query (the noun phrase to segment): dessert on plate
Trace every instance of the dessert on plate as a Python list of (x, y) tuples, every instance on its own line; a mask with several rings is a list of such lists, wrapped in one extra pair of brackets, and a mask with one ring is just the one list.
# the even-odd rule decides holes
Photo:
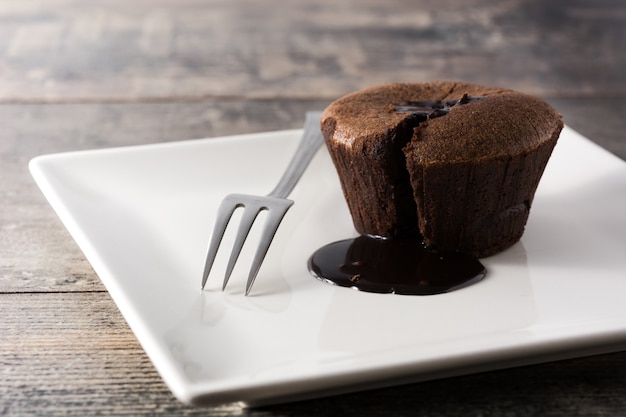
[(522, 236), (537, 186), (563, 126), (561, 115), (541, 99), (515, 91), (460, 82), (437, 82), (385, 84), (351, 93), (331, 103), (322, 114), (321, 124), (327, 147), (338, 173), (356, 230), (363, 235), (392, 239), (403, 238), (417, 238), (422, 240), (425, 247), (436, 251), (461, 252), (477, 257), (486, 257), (502, 251), (517, 242)]
[(336, 168), (355, 227), (362, 236), (329, 244), (318, 250), (309, 260), (309, 270), (321, 281), (364, 291), (424, 295), (448, 292), (478, 282), (486, 276), (486, 270), (477, 258), (493, 255), (514, 245), (523, 234), (537, 186), (563, 126), (562, 118), (551, 106), (538, 98), (510, 90), (458, 82), (426, 82), (385, 84), (349, 94), (331, 103), (322, 114), (321, 125), (327, 147)]

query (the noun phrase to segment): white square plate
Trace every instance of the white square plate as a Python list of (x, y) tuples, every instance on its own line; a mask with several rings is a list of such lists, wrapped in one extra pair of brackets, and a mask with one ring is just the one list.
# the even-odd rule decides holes
[(626, 348), (626, 163), (565, 127), (540, 184), (524, 237), (513, 248), (483, 261), (489, 272), (485, 280), (459, 291), (435, 296), (409, 296), (363, 293), (322, 283), (307, 273), (307, 259), (319, 246), (356, 235), (326, 149), (319, 152), (291, 197), (297, 202), (284, 220), (249, 297), (242, 296), (251, 248), (255, 248), (255, 228), (225, 293), (219, 291), (225, 256), (219, 257), (205, 292), (199, 288), (207, 243), (219, 202), (229, 191), (264, 195), (273, 187), (293, 152), (301, 131), (288, 131), (42, 156), (34, 159), (29, 167), (37, 183), (87, 257), (168, 386), (181, 401), (191, 403), (218, 403), (235, 401), (257, 405), (344, 392)]

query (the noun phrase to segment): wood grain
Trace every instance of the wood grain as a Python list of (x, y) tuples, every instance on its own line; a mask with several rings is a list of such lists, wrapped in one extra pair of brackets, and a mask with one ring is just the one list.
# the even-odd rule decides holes
[(321, 0), (306, 2), (235, 0), (141, 0), (130, 2), (117, 0), (34, 0), (26, 3), (8, 2), (0, 3), (0, 49), (5, 51), (0, 60), (3, 75), (0, 97), (4, 102), (70, 102), (190, 99), (212, 97), (297, 97), (330, 99), (355, 89), (384, 82), (441, 79), (458, 79), (491, 85), (501, 85), (538, 95), (565, 96), (599, 94), (606, 96), (623, 96), (626, 92), (623, 69), (626, 65), (626, 54), (611, 53), (624, 48), (624, 5), (620, 0), (572, 1), (515, 0), (421, 1), (394, 0), (383, 3), (376, 0), (349, 1)]
[(0, 309), (3, 319), (0, 329), (0, 365), (3, 371), (0, 386), (0, 415), (92, 415), (103, 412), (118, 415), (135, 415), (143, 413), (165, 413), (180, 406), (166, 388), (107, 293), (75, 293), (71, 294), (15, 294), (0, 296)]

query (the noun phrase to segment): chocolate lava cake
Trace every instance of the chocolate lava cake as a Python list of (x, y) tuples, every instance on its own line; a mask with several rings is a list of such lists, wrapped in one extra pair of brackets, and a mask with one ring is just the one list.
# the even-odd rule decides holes
[(338, 99), (327, 107), (322, 116), (322, 128), (327, 146), (337, 170), (356, 230), (364, 235), (392, 238), (418, 237), (426, 247), (446, 251), (458, 251), (481, 257), (492, 255), (509, 247), (521, 238), (537, 186), (563, 126), (562, 118), (552, 107), (540, 99), (515, 91), (458, 82), (387, 84), (358, 91)]

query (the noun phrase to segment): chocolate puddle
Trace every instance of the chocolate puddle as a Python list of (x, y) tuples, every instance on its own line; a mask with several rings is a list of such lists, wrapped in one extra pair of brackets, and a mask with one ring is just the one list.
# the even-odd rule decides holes
[(459, 100), (434, 100), (408, 101), (400, 105), (394, 106), (394, 110), (398, 112), (407, 112), (416, 118), (419, 123), (430, 119), (447, 115), (453, 107), (470, 103), (484, 98), (483, 96), (478, 96), (474, 97), (464, 94)]
[(367, 292), (413, 295), (430, 295), (448, 292), (468, 286), (483, 279), (486, 274), (486, 269), (477, 259), (465, 254), (454, 252), (445, 252), (437, 253), (425, 249), (417, 239), (386, 239), (361, 236), (354, 239), (348, 239), (332, 243), (321, 248), (312, 255), (308, 263), (309, 271), (317, 278), (325, 282), (344, 287), (348, 287)]

